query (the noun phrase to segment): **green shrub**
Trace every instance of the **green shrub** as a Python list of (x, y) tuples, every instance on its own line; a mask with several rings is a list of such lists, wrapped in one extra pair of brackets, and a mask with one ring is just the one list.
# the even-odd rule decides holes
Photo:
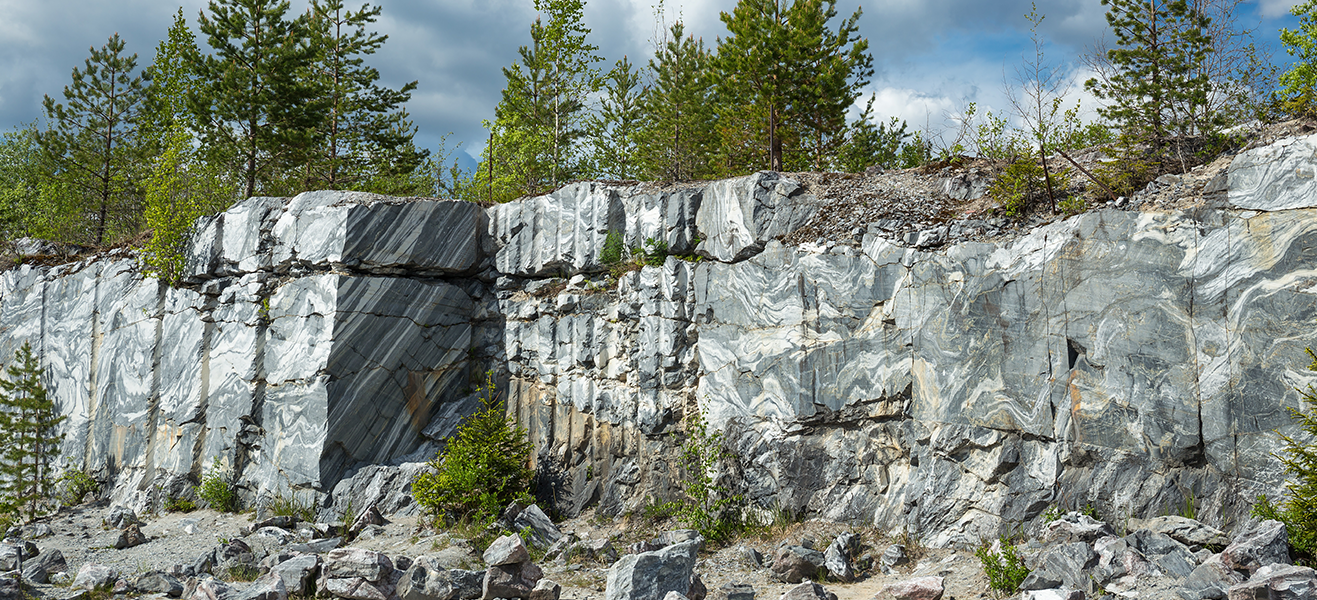
[(60, 476), (57, 495), (61, 504), (65, 506), (71, 506), (81, 503), (88, 494), (97, 494), (100, 489), (100, 484), (87, 473), (76, 469), (68, 469)]
[[(1002, 204), (1003, 210), (1007, 216), (1020, 217), (1039, 202), (1048, 200), (1047, 189), (1047, 174), (1034, 156), (1026, 156), (1011, 163), (989, 187), (989, 194)], [(1061, 197), (1069, 184), (1070, 177), (1068, 169), (1050, 171), (1051, 186), (1055, 196)]]
[[(1284, 444), (1283, 455), (1277, 455), (1293, 479), (1287, 484), (1285, 497), (1276, 505), (1263, 494), (1252, 508), (1252, 515), (1262, 518), (1278, 520), (1286, 525), (1290, 544), (1294, 549), (1308, 557), (1317, 557), (1317, 445), (1307, 444), (1284, 434), (1279, 434)], [(1302, 398), (1302, 409), (1288, 408), (1291, 417), (1307, 436), (1317, 436), (1317, 389), (1310, 385), (1304, 389), (1297, 389)], [(1310, 349), (1305, 350), (1313, 362), (1308, 366), (1309, 370), (1317, 371), (1317, 355)]]
[(688, 417), (687, 437), (682, 449), (682, 461), (685, 472), (685, 501), (665, 504), (654, 507), (655, 512), (672, 512), (688, 527), (696, 530), (707, 539), (715, 542), (727, 539), (745, 527), (741, 516), (745, 498), (718, 482), (717, 473), (722, 462), (735, 459), (736, 455), (725, 445), (721, 430), (709, 434), (706, 421), (700, 412), (694, 410)]
[(197, 506), (195, 502), (186, 498), (178, 498), (170, 497), (165, 499), (164, 508), (165, 512), (180, 512), (187, 513), (196, 510)]
[(277, 493), (271, 502), (270, 511), (274, 516), (285, 516), (292, 517), (303, 522), (315, 522), (314, 508), (310, 502), (302, 502), (295, 495), (289, 496), (285, 496)]
[(611, 229), (607, 234), (603, 248), (600, 251), (599, 262), (604, 265), (613, 265), (621, 262), (627, 255), (623, 239), (621, 233)]
[(483, 390), (482, 409), (462, 421), (456, 435), (448, 439), (446, 445), (429, 464), (430, 469), (420, 474), (412, 485), (412, 492), (417, 503), (434, 516), (485, 522), (492, 521), (509, 502), (526, 496), (533, 472), (528, 466), (532, 448), (525, 429), (507, 416), (502, 402), (496, 399), (493, 373), (488, 372)]
[(649, 266), (662, 266), (668, 255), (668, 245), (666, 241), (652, 238), (647, 238), (638, 253), (640, 262)]
[(212, 463), (210, 471), (203, 478), (201, 484), (196, 490), (196, 495), (212, 509), (222, 512), (237, 512), (237, 500), (236, 493), (220, 465), (218, 459)]
[(975, 554), (979, 559), (988, 578), (990, 589), (1003, 594), (1014, 594), (1030, 572), (1025, 566), (1014, 545), (1007, 538), (1001, 538), (1000, 543), (1000, 552), (993, 552), (990, 546), (985, 545), (976, 550)]
[(1158, 168), (1154, 161), (1150, 160), (1131, 138), (1123, 135), (1117, 143), (1103, 150), (1107, 158), (1092, 170), (1100, 185), (1090, 185), (1090, 191), (1096, 196), (1106, 196), (1108, 189), (1117, 196), (1130, 196), (1141, 189), (1158, 176)]

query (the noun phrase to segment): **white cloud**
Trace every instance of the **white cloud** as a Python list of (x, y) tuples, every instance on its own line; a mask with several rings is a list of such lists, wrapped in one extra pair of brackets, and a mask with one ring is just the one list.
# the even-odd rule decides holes
[(1299, 3), (1289, 0), (1259, 0), (1259, 11), (1264, 18), (1273, 18), (1288, 15), (1291, 8)]

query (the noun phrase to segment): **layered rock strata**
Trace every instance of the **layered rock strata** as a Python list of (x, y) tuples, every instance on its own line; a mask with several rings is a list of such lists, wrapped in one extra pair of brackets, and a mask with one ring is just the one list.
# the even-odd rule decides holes
[[(1050, 223), (1014, 239), (921, 249), (874, 226), (847, 240), (786, 246), (777, 239), (826, 215), (818, 198), (789, 178), (768, 172), (721, 182), (668, 186), (579, 183), (545, 195), (483, 210), (471, 204), (320, 191), (285, 199), (252, 198), (204, 224), (194, 240), (183, 287), (169, 288), (141, 275), (129, 255), (109, 255), (55, 268), (19, 267), (0, 278), (0, 357), (28, 339), (39, 349), (52, 392), (69, 416), (64, 457), (114, 483), (114, 497), (125, 502), (196, 477), (218, 459), (250, 496), (303, 489), (331, 507), (374, 501), (405, 511), (406, 479), (475, 405), (480, 372), (494, 370), (499, 395), (535, 441), (541, 491), (569, 516), (594, 502), (613, 515), (677, 493), (685, 418), (698, 409), (740, 456), (725, 480), (745, 493), (753, 510), (877, 523), (918, 533), (934, 544), (975, 544), (1049, 507), (1093, 505), (1111, 517), (1161, 514), (1193, 501), (1200, 516), (1220, 526), (1241, 519), (1256, 493), (1276, 494), (1283, 479), (1273, 430), (1293, 431), (1286, 411), (1313, 377), (1304, 359), (1317, 309), (1317, 198), (1310, 189), (1314, 138), (1288, 140), (1240, 155), (1206, 200), (1183, 211), (1097, 211)], [(688, 257), (609, 276), (598, 257), (611, 230), (635, 248), (651, 238)]]

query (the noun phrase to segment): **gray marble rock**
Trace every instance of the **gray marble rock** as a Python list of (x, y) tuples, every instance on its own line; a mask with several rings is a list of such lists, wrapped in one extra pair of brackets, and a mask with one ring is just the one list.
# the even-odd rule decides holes
[(114, 584), (118, 576), (117, 572), (110, 567), (92, 563), (84, 563), (80, 568), (73, 582), (73, 587), (90, 590), (100, 588), (105, 588)]
[(397, 594), (400, 600), (473, 600), (482, 596), (483, 574), (478, 572), (446, 568), (431, 556), (421, 556), (407, 569), (397, 586)]
[(484, 562), (490, 566), (498, 566), (525, 563), (530, 560), (528, 551), (518, 534), (510, 534), (498, 538), (491, 542), (482, 555)]
[(1266, 146), (1242, 152), (1232, 161), (1228, 171), (1229, 203), (1239, 208), (1271, 211), (1300, 208), (1317, 208), (1317, 160), (1313, 159), (1317, 151), (1317, 134), (1303, 137), (1283, 138)]
[(1287, 564), (1291, 562), (1289, 551), (1287, 530), (1283, 523), (1273, 520), (1265, 520), (1250, 527), (1238, 534), (1234, 540), (1221, 554), (1223, 562), (1232, 569), (1253, 574), (1262, 568), (1274, 564)]
[(34, 559), (26, 561), (23, 566), (22, 573), (23, 579), (37, 583), (48, 583), (50, 575), (66, 571), (68, 567), (65, 557), (59, 549), (49, 549), (43, 552)]
[(315, 580), (321, 561), (318, 554), (302, 554), (281, 562), (271, 568), (270, 572), (281, 578), (288, 593), (294, 595), (309, 595), (314, 592)]
[(547, 515), (536, 505), (532, 504), (518, 514), (513, 524), (515, 531), (530, 531), (530, 544), (542, 550), (547, 549), (562, 537), (562, 533)]
[(701, 254), (722, 262), (735, 262), (757, 254), (769, 240), (791, 232), (808, 222), (815, 214), (820, 202), (802, 189), (799, 183), (772, 172), (759, 172), (749, 176), (712, 182), (705, 188), (704, 195), (696, 220), (702, 241), (696, 250)]
[(1304, 600), (1317, 597), (1317, 573), (1312, 568), (1285, 564), (1272, 564), (1259, 569), (1245, 582), (1231, 587), (1228, 592), (1228, 597), (1232, 600), (1236, 599), (1265, 598), (1277, 600)]
[(605, 600), (659, 600), (671, 591), (685, 595), (689, 590), (700, 541), (692, 540), (651, 552), (625, 555), (607, 570)]
[(1220, 530), (1202, 523), (1196, 520), (1177, 515), (1166, 515), (1152, 518), (1142, 522), (1140, 528), (1164, 534), (1179, 542), (1188, 546), (1224, 547), (1230, 543), (1230, 539)]

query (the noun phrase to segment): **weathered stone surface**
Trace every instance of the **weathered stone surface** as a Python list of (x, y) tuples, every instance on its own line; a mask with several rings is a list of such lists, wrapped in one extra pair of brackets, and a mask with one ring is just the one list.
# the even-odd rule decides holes
[(1245, 577), (1222, 562), (1220, 554), (1215, 554), (1197, 566), (1194, 570), (1181, 584), (1185, 592), (1182, 596), (1217, 600), (1227, 597), (1228, 590), (1233, 586), (1245, 582)]
[(137, 546), (147, 542), (147, 538), (140, 530), (140, 526), (134, 523), (127, 526), (120, 533), (114, 544), (115, 549), (123, 549)]
[(498, 537), (487, 547), (482, 556), (486, 564), (490, 566), (497, 566), (523, 563), (529, 561), (529, 553), (519, 535), (512, 534)]
[(1046, 525), (1040, 538), (1044, 543), (1057, 542), (1061, 543), (1074, 542), (1085, 542), (1090, 543), (1101, 537), (1114, 536), (1115, 532), (1108, 524), (1076, 512), (1070, 512)]
[(514, 530), (518, 531), (529, 530), (532, 545), (541, 549), (547, 549), (562, 536), (562, 533), (547, 515), (536, 505), (532, 504), (524, 510), (519, 513), (514, 522)]
[[(25, 580), (37, 583), (48, 583), (50, 575), (68, 570), (67, 562), (61, 551), (57, 549), (51, 549), (41, 553), (35, 558), (24, 563), (22, 571), (22, 576)], [(1, 572), (10, 569), (0, 569)]]
[(339, 548), (331, 551), (324, 556), (321, 574), (321, 579), (348, 578), (359, 578), (372, 583), (387, 581), (394, 571), (392, 563), (386, 555), (374, 551), (357, 548)]
[(1291, 563), (1288, 546), (1288, 537), (1284, 523), (1273, 520), (1267, 520), (1256, 524), (1239, 534), (1235, 539), (1221, 554), (1223, 563), (1232, 569), (1253, 574), (1263, 567), (1278, 563), (1287, 564)]
[(21, 600), (23, 596), (22, 586), (19, 577), (12, 573), (4, 573), (0, 575), (0, 600)]
[(859, 549), (861, 541), (859, 536), (848, 532), (840, 535), (828, 546), (824, 553), (824, 566), (826, 567), (829, 579), (847, 583), (852, 582), (855, 578), (853, 562), (853, 555)]
[(825, 566), (825, 557), (823, 553), (800, 546), (791, 545), (779, 548), (775, 554), (773, 563), (770, 568), (779, 579), (788, 583), (799, 583), (804, 579), (814, 579), (819, 568)]
[(397, 594), (401, 600), (472, 600), (481, 596), (484, 574), (477, 572), (446, 568), (432, 557), (423, 556), (418, 558), (406, 571), (397, 586)]
[(813, 582), (807, 581), (799, 584), (786, 591), (780, 598), (780, 600), (828, 600), (828, 595), (823, 586)]
[(1167, 535), (1183, 544), (1190, 546), (1216, 547), (1221, 548), (1227, 546), (1231, 540), (1220, 530), (1192, 519), (1177, 515), (1168, 515), (1151, 518), (1140, 523), (1140, 528)]
[(608, 570), (604, 600), (660, 600), (669, 592), (676, 592), (684, 595), (689, 589), (700, 541), (692, 540), (651, 552), (625, 555)]
[(559, 600), (561, 593), (561, 585), (548, 579), (540, 579), (535, 585), (528, 596), (528, 600)]
[(132, 586), (136, 591), (148, 593), (162, 594), (172, 598), (179, 598), (184, 593), (184, 585), (176, 578), (166, 573), (158, 572), (152, 572), (137, 577)]
[(1309, 600), (1317, 597), (1317, 573), (1311, 568), (1285, 564), (1272, 564), (1259, 568), (1246, 582), (1231, 587), (1228, 592), (1228, 600), (1254, 600), (1260, 598), (1271, 600)]
[(1312, 158), (1317, 152), (1317, 135), (1281, 139), (1267, 146), (1242, 152), (1232, 162), (1228, 170), (1229, 203), (1239, 208), (1271, 211), (1301, 208), (1317, 208), (1317, 162)]
[(1021, 584), (1021, 590), (1038, 590), (1056, 588), (1063, 585), (1070, 589), (1080, 589), (1088, 584), (1088, 570), (1097, 564), (1099, 557), (1086, 542), (1072, 542), (1049, 547), (1043, 551), (1036, 561), (1031, 572)]
[(196, 586), (190, 593), (185, 593), (185, 597), (189, 600), (233, 600), (239, 592), (224, 583), (213, 578), (207, 577), (197, 582)]
[(117, 571), (107, 566), (91, 563), (86, 563), (81, 566), (73, 583), (73, 587), (85, 589), (91, 589), (108, 587), (114, 583), (118, 577)]
[(944, 591), (943, 578), (935, 576), (914, 578), (886, 585), (879, 593), (877, 597), (880, 600), (939, 600), (942, 596)]
[(271, 573), (258, 578), (239, 593), (234, 596), (234, 600), (287, 600), (289, 594), (281, 576)]
[(482, 585), (482, 600), (492, 600), (498, 598), (529, 598), (533, 590), (543, 575), (542, 570), (532, 563), (528, 562), (490, 566), (485, 573)]
[(315, 554), (306, 554), (290, 558), (275, 565), (271, 568), (270, 573), (280, 577), (287, 593), (294, 595), (309, 595), (313, 593), (317, 574), (321, 561), (320, 557)]
[(738, 582), (728, 582), (715, 590), (707, 597), (711, 600), (755, 600), (755, 590), (751, 585)]
[(817, 201), (803, 191), (798, 183), (771, 172), (760, 172), (749, 176), (712, 182), (705, 188), (703, 200), (695, 222), (703, 239), (696, 251), (720, 261), (731, 262), (744, 259), (759, 252), (767, 241), (781, 235), (789, 233), (807, 222), (817, 210)]

